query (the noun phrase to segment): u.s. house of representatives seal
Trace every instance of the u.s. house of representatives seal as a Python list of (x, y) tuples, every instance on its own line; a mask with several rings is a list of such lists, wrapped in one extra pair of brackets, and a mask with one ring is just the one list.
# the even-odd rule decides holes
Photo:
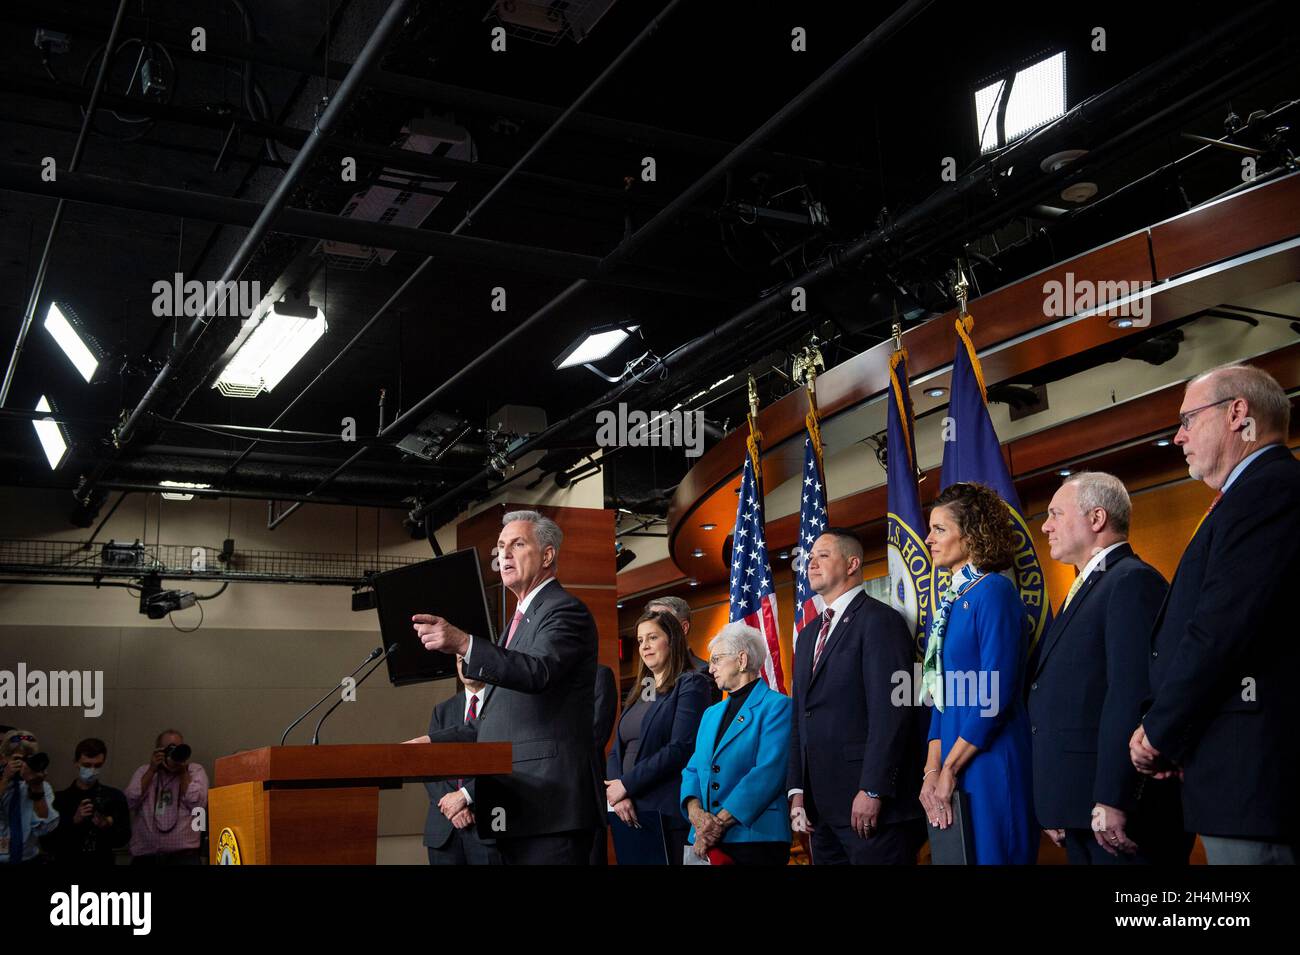
[(227, 826), (220, 833), (217, 846), (216, 857), (218, 865), (242, 865), (237, 839), (232, 830)]

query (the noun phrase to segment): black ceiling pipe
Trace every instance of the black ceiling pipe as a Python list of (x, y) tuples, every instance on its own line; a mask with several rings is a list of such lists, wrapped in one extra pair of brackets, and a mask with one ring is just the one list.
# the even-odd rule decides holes
[[(219, 279), (223, 283), (237, 280), (281, 212), (290, 193), (320, 150), (322, 143), (356, 96), (365, 86), (368, 75), (377, 68), (387, 46), (405, 24), (407, 13), (415, 0), (393, 0), (360, 52), (356, 61), (320, 116), (312, 135), (297, 154), (288, 170), (264, 205), (260, 214)], [(194, 320), (186, 330), (173, 355), (163, 367), (138, 404), (113, 436), (117, 446), (127, 442), (145, 414), (150, 410), (162, 390), (184, 362), (211, 320), (209, 315)]]
[[(314, 76), (327, 72), (329, 79), (345, 80), (351, 65), (266, 45), (208, 35), (206, 53), (193, 52), (190, 34), (164, 30), (149, 20), (127, 17), (128, 27), (166, 47), (175, 57), (211, 63), (214, 57), (239, 60)], [(540, 124), (553, 124), (563, 111), (559, 107), (376, 69), (367, 85), (382, 91), (477, 114), (512, 116)], [(728, 153), (733, 144), (711, 138), (598, 115), (579, 114), (569, 123), (571, 131), (601, 138), (643, 144), (710, 158)], [(82, 9), (72, 10), (57, 2), (26, 5), (10, 1), (0, 5), (0, 19), (77, 35), (101, 25), (102, 20)], [(833, 173), (861, 180), (866, 174), (862, 168), (778, 152), (754, 151), (750, 156), (754, 165), (813, 174)]]
[[(958, 207), (972, 191), (986, 187), (1004, 171), (1060, 146), (1074, 131), (1114, 115), (1121, 105), (1125, 113), (1149, 117), (1103, 144), (1078, 163), (1034, 180), (1026, 193), (1051, 188), (1070, 177), (1077, 176), (1092, 155), (1103, 155), (1129, 142), (1135, 130), (1154, 121), (1172, 106), (1153, 116), (1147, 110), (1169, 95), (1168, 76), (1181, 70), (1180, 79), (1210, 71), (1212, 87), (1224, 76), (1212, 59), (1204, 55), (1207, 48), (1228, 54), (1261, 27), (1258, 8), (1274, 5), (1268, 0), (1201, 37), (1196, 43), (1144, 69), (1070, 110), (1059, 120), (1010, 146), (992, 159), (908, 209), (883, 228), (874, 231), (817, 264), (765, 298), (749, 306), (715, 328), (683, 346), (639, 377), (646, 378), (687, 362), (719, 343), (724, 343), (765, 311), (787, 304), (792, 288), (805, 287), (886, 246), (897, 247), (904, 239), (944, 213)], [(609, 392), (506, 453), (510, 462), (537, 449), (595, 411), (618, 400), (641, 383), (630, 378)], [(491, 478), (496, 472), (486, 467), (447, 492), (411, 511), (410, 518), (417, 520)], [(1179, 99), (1174, 106), (1196, 101), (1199, 91)], [(1005, 210), (1024, 200), (1023, 194), (1001, 204)], [(1279, 38), (1278, 47), (1285, 48), (1285, 39)]]
[[(39, 304), (55, 238), (61, 225), (65, 204), (61, 198), (54, 212), (17, 338), (0, 389), (0, 408), (7, 402), (19, 360)], [(121, 0), (110, 30), (105, 52), (100, 64), (66, 174), (77, 171), (89, 132), (94, 120), (126, 9), (129, 0)]]
[[(242, 132), (270, 139), (297, 150), (311, 134), (309, 130), (253, 120), (233, 112), (182, 106), (127, 97), (104, 92), (99, 101), (102, 108), (200, 128), (228, 131), (233, 125)], [(403, 170), (458, 181), (495, 183), (505, 174), (507, 168), (484, 162), (462, 160), (332, 137), (326, 147), (328, 154), (364, 159)], [(515, 176), (519, 184), (568, 196), (579, 195), (614, 204), (657, 208), (659, 204), (650, 196), (618, 188), (537, 173), (520, 172)], [(0, 70), (0, 88), (39, 100), (83, 104), (89, 92), (82, 87), (57, 84), (48, 79)], [(152, 147), (198, 153), (214, 159), (218, 150), (147, 140), (140, 141)], [(0, 120), (43, 128), (58, 128), (45, 120), (8, 113), (0, 115)], [(262, 156), (242, 160), (273, 165)]]
[[(663, 22), (675, 11), (682, 0), (671, 0), (604, 69), (492, 187), (463, 217), (449, 234), (456, 236), (467, 227), (534, 155), (543, 148), (590, 97), (596, 93), (640, 47), (658, 32)], [(424, 260), (370, 317), (354, 335), (273, 420), (272, 426), (277, 425), (317, 383), (321, 381), (365, 335), (431, 264), (433, 260), (431, 256)], [(231, 474), (245, 458), (243, 454), (230, 466)], [(278, 525), (280, 519), (271, 523), (271, 529)], [(251, 444), (245, 455), (256, 446)]]
[[(220, 281), (225, 283), (237, 280), (282, 209), (290, 193), (319, 151), (322, 143), (356, 96), (364, 87), (367, 76), (376, 69), (388, 44), (404, 25), (413, 0), (393, 0), (361, 50), (355, 63), (320, 116), (310, 138), (306, 142), (268, 200), (221, 276)], [(131, 437), (135, 429), (149, 412), (167, 384), (193, 350), (211, 318), (205, 316), (196, 319), (189, 325), (177, 347), (135, 408), (113, 435), (114, 447), (120, 449)], [(97, 483), (111, 465), (110, 458), (101, 458), (78, 490), (78, 498), (83, 506), (89, 501)]]
[[(377, 248), (439, 256), (450, 259), (562, 278), (586, 278), (603, 284), (693, 297), (734, 299), (737, 295), (698, 279), (683, 279), (668, 271), (639, 267), (603, 271), (599, 257), (346, 217), (340, 215), (293, 208), (282, 208), (269, 232), (353, 243)], [(232, 225), (257, 227), (267, 205), (257, 201), (63, 171), (54, 182), (43, 181), (36, 166), (0, 161), (0, 188), (41, 196), (57, 196), (62, 201), (84, 202)], [(184, 357), (188, 337), (180, 343), (174, 361)], [(207, 321), (196, 320), (201, 332)]]

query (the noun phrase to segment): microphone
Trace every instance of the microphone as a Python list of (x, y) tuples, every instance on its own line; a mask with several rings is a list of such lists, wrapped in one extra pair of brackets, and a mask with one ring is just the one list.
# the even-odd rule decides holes
[[(291, 730), (295, 727), (313, 711), (333, 695), (336, 689), (343, 684), (341, 679), (338, 684), (330, 689), (325, 695), (297, 718), (286, 728), (279, 744), (283, 746)], [(382, 655), (384, 651), (382, 647), (376, 647), (371, 652), (348, 676), (353, 676), (361, 669), (369, 663)]]
[[(315, 729), (311, 745), (318, 745), (321, 727), (325, 721), (345, 700), (341, 697), (323, 714)], [(357, 681), (356, 686), (358, 686), (368, 678), (385, 660), (380, 660)], [(385, 655), (385, 659), (397, 653), (399, 649), (399, 644), (395, 642), (388, 646)]]

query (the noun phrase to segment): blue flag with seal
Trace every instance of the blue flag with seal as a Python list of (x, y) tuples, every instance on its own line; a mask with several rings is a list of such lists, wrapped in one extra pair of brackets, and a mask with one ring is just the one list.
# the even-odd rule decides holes
[(924, 543), (927, 533), (918, 490), (912, 404), (910, 399), (906, 349), (899, 347), (891, 356), (889, 366), (890, 382), (887, 415), (887, 558), (890, 583), (890, 603), (906, 620), (915, 642), (917, 658), (921, 658), (934, 604), (934, 578), (930, 552)]
[(986, 392), (981, 367), (970, 336), (974, 318), (968, 314), (956, 321), (958, 340), (951, 379), (949, 417), (944, 423), (944, 452), (942, 468), (942, 488), (960, 482), (978, 482), (993, 487), (1008, 505), (1012, 515), (1016, 540), (1014, 561), (1010, 572), (1032, 624), (1030, 647), (1031, 652), (1052, 618), (1042, 567), (986, 404)]

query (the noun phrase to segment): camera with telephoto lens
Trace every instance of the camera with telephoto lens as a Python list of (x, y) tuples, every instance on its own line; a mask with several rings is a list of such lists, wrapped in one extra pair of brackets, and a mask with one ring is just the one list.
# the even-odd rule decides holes
[(49, 765), (49, 755), (43, 752), (39, 752), (34, 754), (21, 756), (20, 757), (30, 770), (34, 773), (40, 774), (45, 772)]
[(164, 748), (163, 752), (164, 758), (176, 764), (184, 764), (189, 760), (192, 754), (192, 749), (188, 744), (182, 743), (180, 744), (170, 744)]

